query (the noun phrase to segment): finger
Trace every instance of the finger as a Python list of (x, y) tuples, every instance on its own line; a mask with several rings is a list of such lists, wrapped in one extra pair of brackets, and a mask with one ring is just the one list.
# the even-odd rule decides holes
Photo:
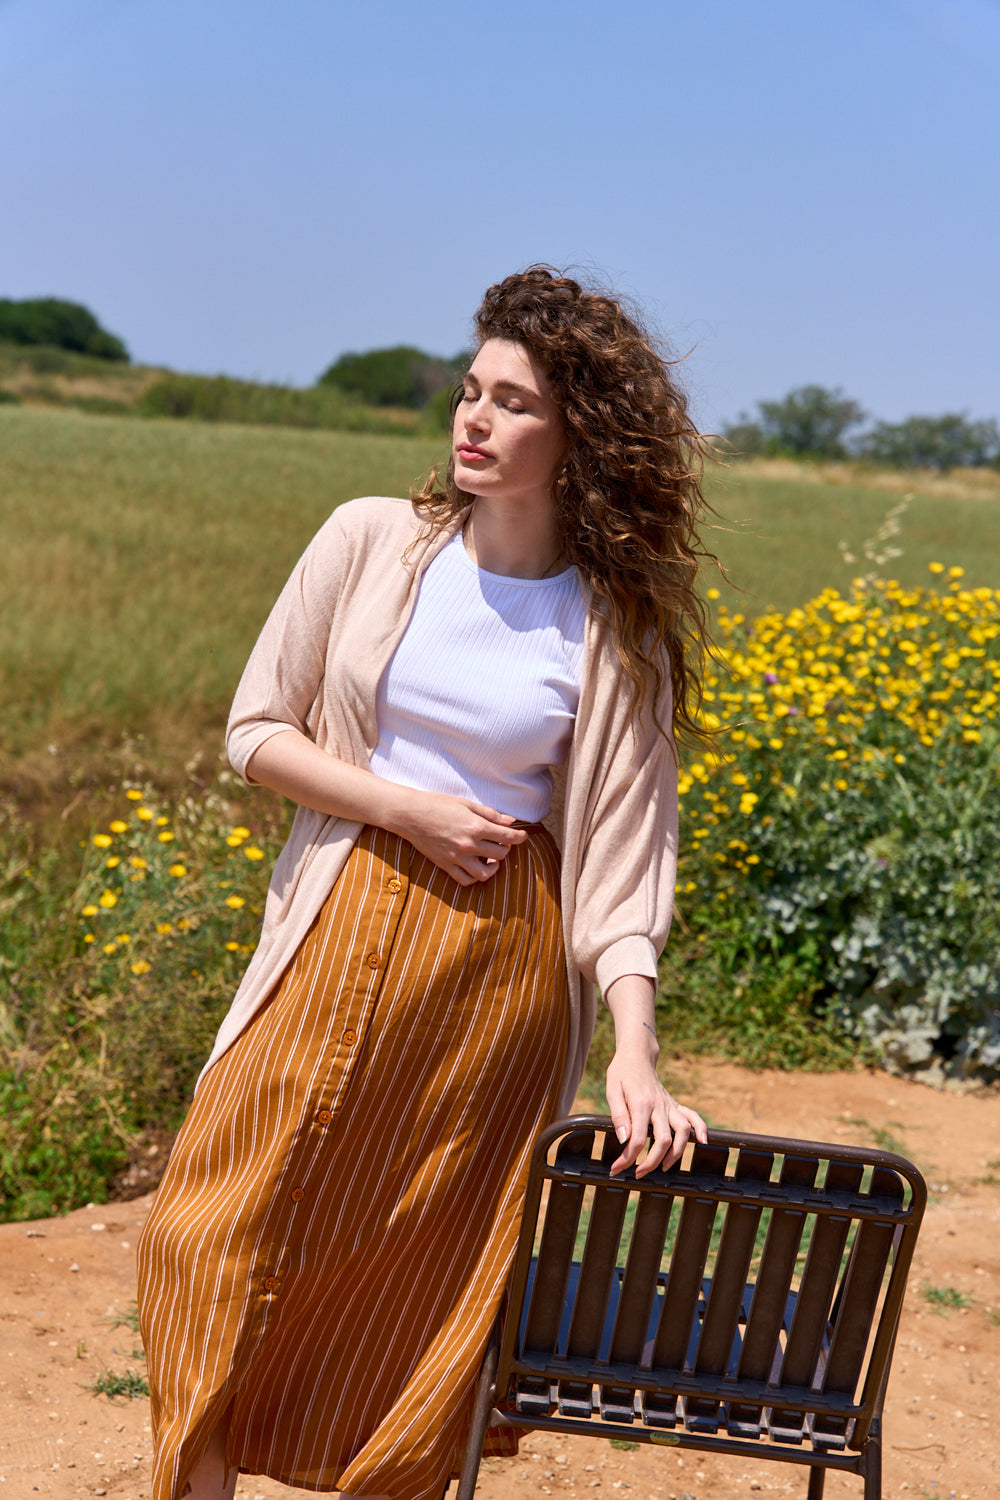
[(454, 867), (460, 874), (460, 883), (467, 886), (472, 884), (481, 883), (492, 878), (497, 872), (499, 868), (499, 860), (487, 861), (477, 855), (462, 856), (462, 860)]
[[(609, 1111), (617, 1139), (622, 1146), (629, 1141), (631, 1134), (631, 1119), (621, 1085), (609, 1079), (606, 1088)], [(615, 1175), (627, 1166), (625, 1152), (623, 1152), (610, 1167), (610, 1174)]]
[(516, 820), (513, 815), (504, 814), (488, 806), (467, 802), (469, 809), (488, 822), (504, 828), (508, 826)]
[(479, 858), (494, 862), (501, 860), (511, 852), (511, 845), (497, 840), (482, 840), (476, 846), (475, 852)]
[[(623, 1125), (616, 1125), (616, 1132), (623, 1147), (621, 1155), (611, 1167), (612, 1173), (634, 1166), (647, 1143), (652, 1109), (652, 1101), (630, 1098), (623, 1100), (627, 1118)], [(623, 1137), (622, 1128), (627, 1128), (627, 1137)]]
[(702, 1117), (694, 1110), (686, 1106), (678, 1106), (680, 1112), (689, 1122), (696, 1140), (702, 1144), (707, 1144), (708, 1138), (708, 1128)]
[(526, 830), (509, 826), (516, 821), (513, 815), (502, 814), (488, 807), (470, 803), (469, 808), (491, 826), (481, 832), (489, 839), (510, 844), (521, 843), (527, 836)]
[(662, 1159), (662, 1169), (667, 1169), (680, 1159), (687, 1145), (691, 1131), (691, 1124), (684, 1116), (675, 1115), (671, 1117), (670, 1126), (672, 1137), (669, 1147)]
[(667, 1115), (666, 1102), (653, 1109), (650, 1125), (653, 1138), (646, 1155), (635, 1171), (637, 1178), (644, 1176), (664, 1164), (669, 1152), (673, 1149), (676, 1138)]
[(673, 1139), (669, 1152), (664, 1156), (663, 1167), (668, 1168), (681, 1157), (695, 1128), (695, 1120), (701, 1125), (703, 1133), (703, 1143), (707, 1142), (707, 1130), (700, 1118), (693, 1110), (678, 1105), (672, 1100), (668, 1120)]

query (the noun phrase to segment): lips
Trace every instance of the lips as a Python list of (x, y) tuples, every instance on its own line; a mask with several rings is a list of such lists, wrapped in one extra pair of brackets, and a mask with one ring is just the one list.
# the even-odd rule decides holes
[(471, 459), (476, 460), (486, 459), (492, 457), (487, 451), (474, 445), (464, 443), (457, 446), (457, 455), (461, 458), (467, 460)]

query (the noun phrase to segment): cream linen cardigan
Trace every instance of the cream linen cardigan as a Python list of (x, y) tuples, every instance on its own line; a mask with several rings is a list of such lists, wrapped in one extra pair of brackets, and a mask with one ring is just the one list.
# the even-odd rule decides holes
[[(561, 900), (570, 994), (568, 1053), (560, 1104), (563, 1112), (570, 1110), (591, 1039), (595, 1015), (595, 981), (603, 990), (623, 974), (656, 975), (656, 962), (669, 930), (676, 865), (677, 775), (671, 744), (644, 714), (633, 728), (628, 710), (629, 694), (610, 629), (583, 589), (588, 609), (580, 697), (565, 775), (558, 777), (549, 824), (562, 852)], [(466, 518), (464, 514), (431, 537), (408, 500), (368, 497), (339, 506), (309, 545), (268, 618), (237, 690), (226, 736), (231, 763), (244, 779), (253, 753), (272, 735), (293, 726), (333, 755), (366, 769), (377, 740), (376, 687), (408, 622), (423, 570)], [(258, 1012), (295, 955), (331, 890), (363, 825), (300, 807), (270, 883), (260, 941), (222, 1025), (202, 1077)]]

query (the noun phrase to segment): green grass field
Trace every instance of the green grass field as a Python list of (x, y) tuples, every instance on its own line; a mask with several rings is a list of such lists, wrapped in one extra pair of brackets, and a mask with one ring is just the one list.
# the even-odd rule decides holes
[[(443, 444), (427, 439), (163, 421), (12, 407), (0, 410), (0, 568), (4, 621), (0, 647), (0, 746), (5, 774), (44, 764), (49, 773), (95, 759), (126, 737), (144, 736), (145, 753), (154, 765), (217, 747), (227, 706), (252, 642), (291, 566), (318, 525), (339, 502), (359, 493), (405, 493), (412, 479), (442, 455)], [(707, 488), (719, 516), (706, 538), (740, 592), (722, 591), (729, 608), (753, 615), (770, 606), (789, 608), (831, 584), (842, 587), (871, 564), (844, 564), (838, 541), (858, 554), (911, 481), (915, 490), (896, 540), (903, 554), (879, 571), (908, 583), (926, 582), (929, 561), (964, 566), (968, 584), (994, 584), (1000, 576), (1000, 475), (948, 482), (820, 470), (787, 464), (713, 471)]]

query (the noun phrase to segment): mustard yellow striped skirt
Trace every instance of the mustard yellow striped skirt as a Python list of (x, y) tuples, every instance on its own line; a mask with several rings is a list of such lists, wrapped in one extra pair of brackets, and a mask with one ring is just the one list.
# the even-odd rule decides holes
[(398, 836), (366, 828), (312, 931), (267, 1006), (203, 1080), (169, 1163), (139, 1247), (140, 1316), (148, 1363), (155, 1445), (153, 1500), (179, 1500), (215, 1426), (228, 1414), (229, 1465), (304, 1489), (439, 1500), (465, 1438), (476, 1371), (509, 1273), (532, 1138), (555, 1111), (567, 1045), (568, 1009), (558, 897), (560, 861), (548, 832), (536, 826), (487, 882), (463, 889)]

